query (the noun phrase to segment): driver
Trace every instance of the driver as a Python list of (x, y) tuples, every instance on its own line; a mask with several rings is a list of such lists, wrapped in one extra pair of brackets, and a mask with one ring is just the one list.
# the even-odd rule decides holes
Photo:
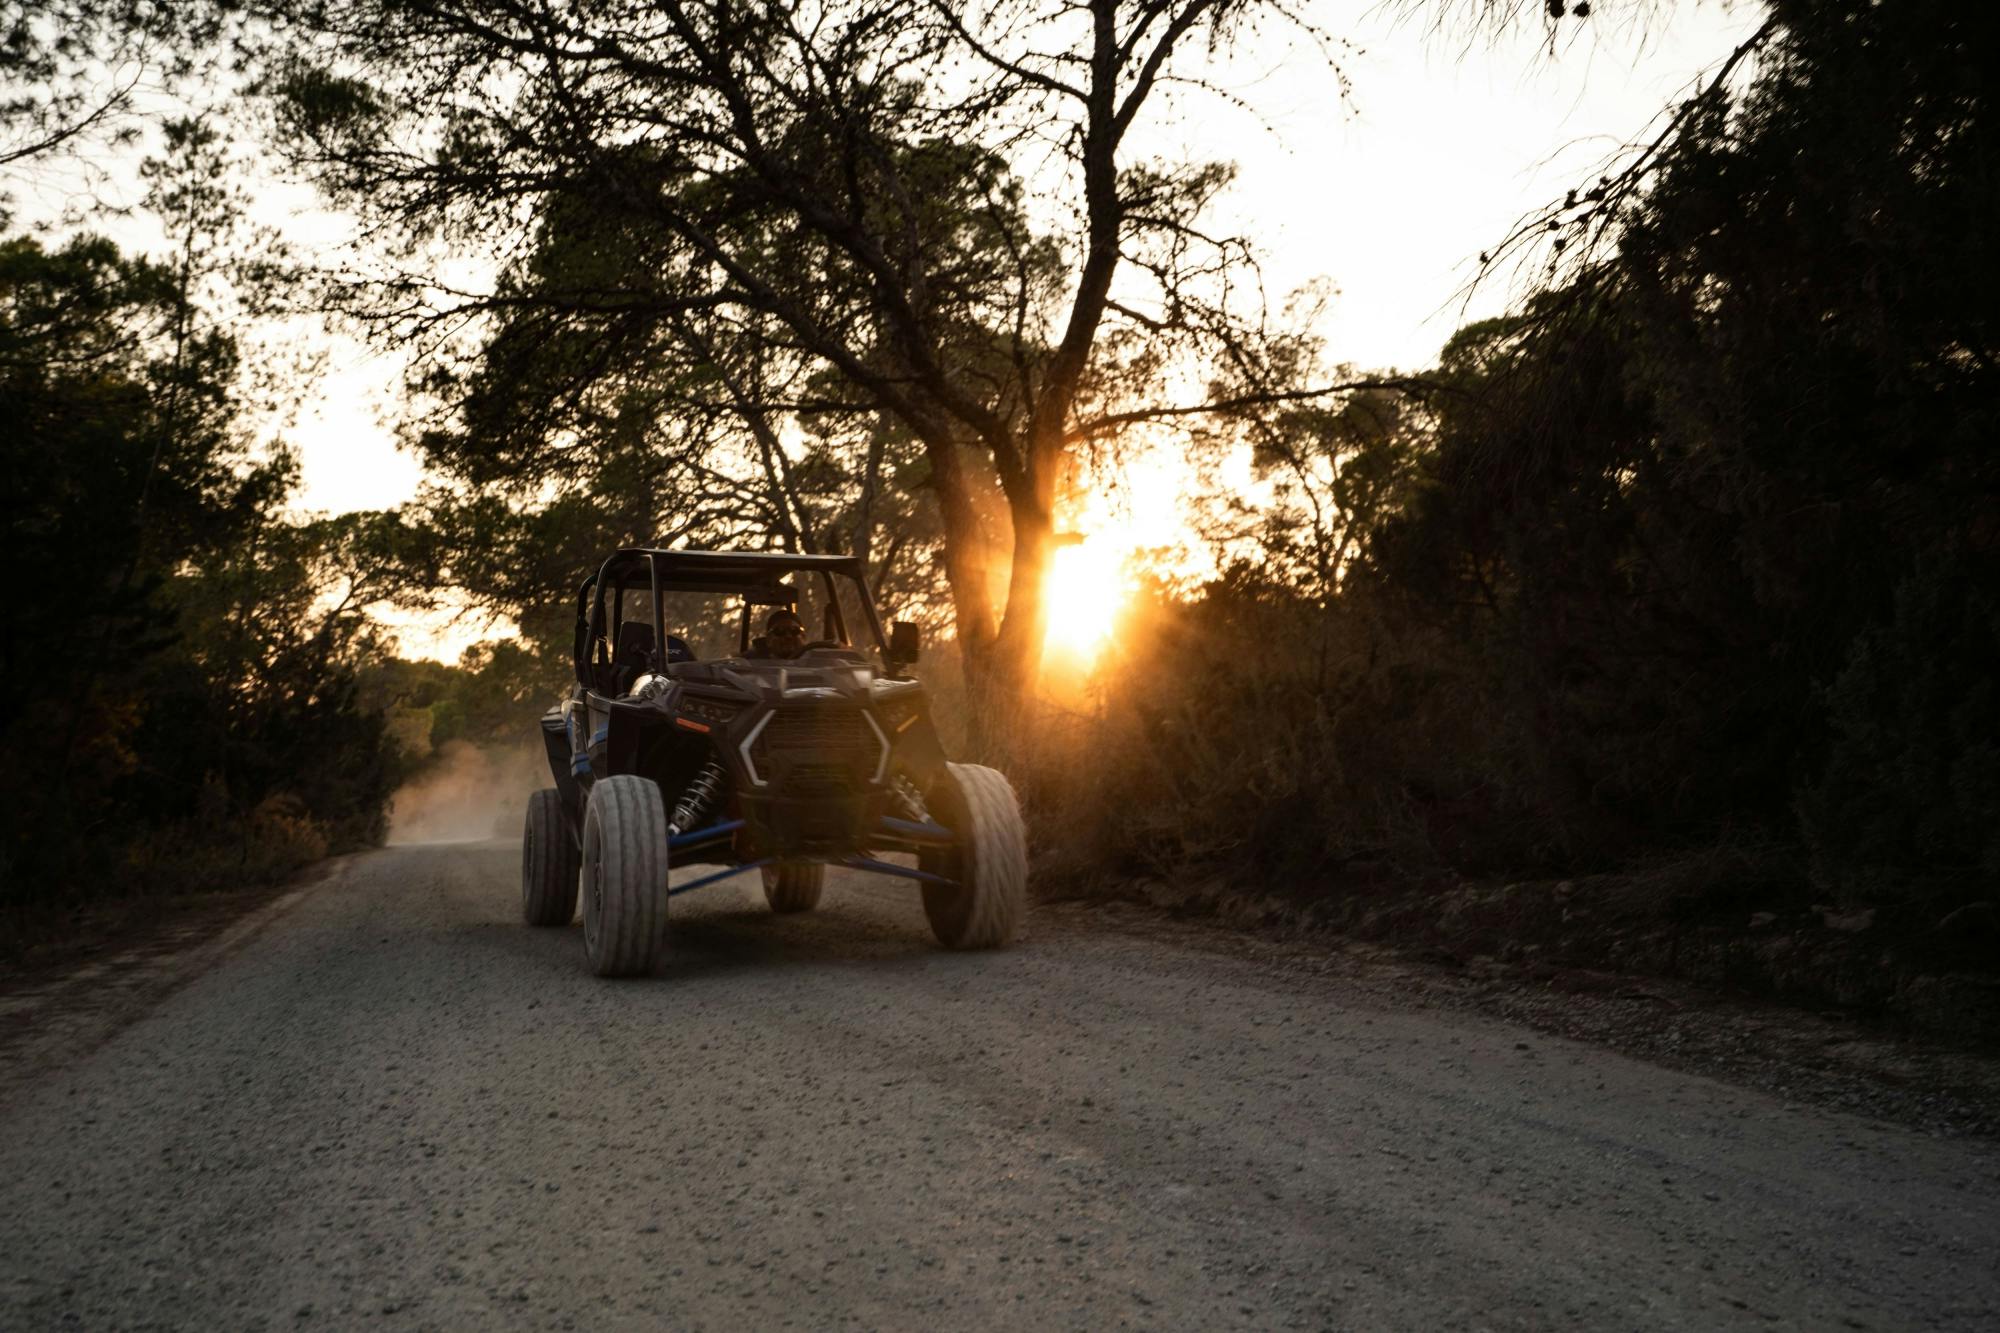
[(806, 642), (805, 627), (799, 616), (789, 609), (781, 608), (772, 613), (767, 621), (763, 638), (765, 650), (761, 655), (776, 659), (791, 659), (799, 656)]

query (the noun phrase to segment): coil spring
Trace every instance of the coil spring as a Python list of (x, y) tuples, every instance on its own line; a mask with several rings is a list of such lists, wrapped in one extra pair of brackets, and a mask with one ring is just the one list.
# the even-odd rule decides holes
[(670, 837), (692, 829), (711, 804), (725, 778), (724, 770), (716, 760), (710, 759), (688, 786), (675, 808), (668, 832)]
[(927, 822), (929, 817), (925, 803), (914, 783), (907, 774), (897, 774), (889, 793), (893, 803), (897, 808), (897, 816), (915, 822)]

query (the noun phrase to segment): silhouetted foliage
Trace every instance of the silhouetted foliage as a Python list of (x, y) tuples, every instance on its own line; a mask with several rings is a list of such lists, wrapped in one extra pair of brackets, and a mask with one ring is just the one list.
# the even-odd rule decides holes
[[(1774, 25), (1746, 92), (1710, 103), (1663, 153), (1652, 186), (1625, 215), (1617, 251), (1533, 305), (1519, 326), (1468, 331), (1446, 356), (1445, 375), (1477, 380), (1476, 397), (1444, 400), (1431, 490), (1377, 544), (1381, 578), (1454, 608), (1506, 678), (1527, 685), (1540, 742), (1587, 810), (1610, 812), (1658, 835), (1734, 820), (1788, 823), (1797, 791), (1825, 792), (1831, 763), (1846, 796), (1876, 811), (1840, 839), (1861, 860), (1977, 864), (1973, 842), (1898, 835), (1867, 849), (1854, 842), (1861, 827), (1931, 825), (1937, 786), (1900, 780), (1887, 768), (1857, 789), (1868, 712), (1887, 720), (1923, 706), (1898, 694), (1980, 679), (1980, 638), (1947, 621), (1979, 614), (1972, 590), (1993, 588), (1996, 269), (1983, 237), (1999, 188), (1988, 53), (2000, 26), (1988, 11), (1947, 4), (1882, 6), (1805, 0), (1773, 6)], [(1924, 770), (1959, 771), (1974, 735), (1939, 726), (1904, 733)], [(1927, 618), (1913, 609), (1947, 587), (1957, 599)], [(1931, 669), (1879, 675), (1884, 657)]]
[[(1994, 322), (2000, 283), (1987, 234), (2000, 203), (1992, 63), (2000, 15), (1962, 4), (1779, 0), (1741, 88), (1720, 85), (1681, 121), (1616, 219), (1615, 245), (1571, 264), (1515, 316), (1470, 325), (1450, 341), (1407, 423), (1364, 437), (1321, 408), (1269, 418), (1259, 458), (1291, 485), (1288, 521), (1265, 533), (1266, 567), (1236, 569), (1189, 604), (1150, 606), (1120, 644), (1127, 684), (1105, 690), (1100, 768), (1065, 750), (1035, 795), (1048, 827), (1087, 864), (1160, 871), (1214, 854), (1274, 886), (1378, 862), (1412, 873), (1578, 874), (1734, 846), (1768, 892), (1882, 907), (1908, 932), (1928, 931), (1958, 903), (1990, 896), (2000, 853), (2000, 727), (1992, 675), (2000, 647), (1995, 440), (2000, 421)], [(1090, 804), (1065, 774), (1103, 776), (1105, 793)], [(1388, 492), (1339, 490), (1346, 478), (1386, 480)], [(1150, 813), (1114, 824), (1107, 809)], [(1718, 880), (1715, 902), (1742, 905)]]
[(0, 465), (8, 477), (2, 558), (11, 576), (0, 636), (0, 906), (32, 908), (149, 888), (226, 887), (377, 836), (395, 766), (378, 717), (357, 707), (353, 669), (369, 634), (354, 594), (365, 585), (368, 516), (298, 524), (280, 516), (296, 467), (282, 449), (253, 454), (237, 423), (235, 342), (194, 310), (188, 265), (129, 259), (104, 240), (81, 239), (49, 252), (30, 239), (0, 241)]

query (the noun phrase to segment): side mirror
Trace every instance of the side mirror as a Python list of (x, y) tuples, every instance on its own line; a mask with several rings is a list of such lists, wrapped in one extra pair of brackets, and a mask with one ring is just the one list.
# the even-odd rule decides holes
[(920, 660), (920, 629), (916, 623), (905, 621), (897, 621), (892, 624), (888, 651), (886, 657), (892, 671), (898, 671)]

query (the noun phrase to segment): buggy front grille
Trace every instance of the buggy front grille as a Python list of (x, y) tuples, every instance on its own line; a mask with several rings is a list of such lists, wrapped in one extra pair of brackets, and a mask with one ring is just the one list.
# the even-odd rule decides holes
[(760, 748), (776, 751), (817, 751), (842, 760), (863, 751), (872, 754), (874, 746), (867, 727), (858, 710), (823, 708), (779, 708), (760, 738)]
[(850, 769), (840, 764), (805, 763), (793, 766), (789, 773), (787, 785), (789, 794), (802, 797), (839, 794), (850, 790), (853, 784)]
[(762, 784), (783, 772), (789, 779), (823, 791), (832, 785), (850, 786), (857, 777), (867, 781), (879, 781), (887, 760), (887, 744), (879, 731), (860, 710), (851, 707), (789, 706), (776, 709), (757, 730), (745, 752), (755, 780)]

